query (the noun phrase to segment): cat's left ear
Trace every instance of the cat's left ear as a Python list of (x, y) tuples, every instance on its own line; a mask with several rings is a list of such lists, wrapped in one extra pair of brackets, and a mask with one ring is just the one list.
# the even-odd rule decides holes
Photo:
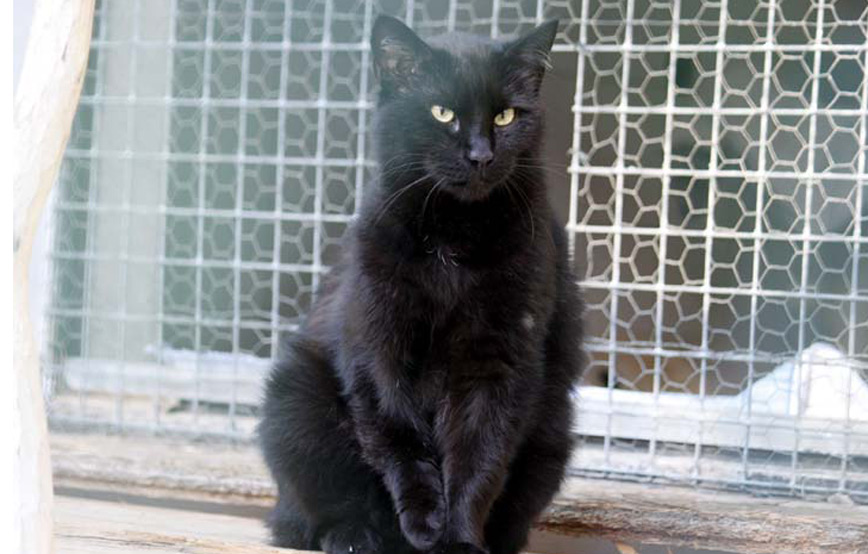
[(550, 60), (550, 53), (557, 33), (559, 21), (555, 19), (547, 21), (523, 36), (508, 44), (504, 54), (511, 64), (529, 72), (529, 77), (536, 79), (537, 89), (541, 83), (545, 71), (551, 67)]

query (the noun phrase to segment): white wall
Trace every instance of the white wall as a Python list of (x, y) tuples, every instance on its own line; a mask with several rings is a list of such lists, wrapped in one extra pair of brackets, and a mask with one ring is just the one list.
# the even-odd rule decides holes
[(13, 83), (14, 89), (17, 89), (18, 82), (25, 52), (32, 18), (34, 0), (13, 0)]

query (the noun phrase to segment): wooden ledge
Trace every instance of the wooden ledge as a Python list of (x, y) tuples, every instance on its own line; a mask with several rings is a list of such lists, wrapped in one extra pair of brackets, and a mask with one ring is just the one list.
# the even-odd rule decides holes
[[(796, 552), (807, 554), (868, 554), (868, 506), (803, 501), (785, 498), (760, 498), (747, 495), (680, 487), (570, 478), (540, 524), (542, 530), (564, 535), (597, 537), (615, 540), (761, 554)], [(256, 449), (248, 445), (200, 444), (173, 439), (54, 433), (52, 437), (52, 457), (56, 487), (65, 493), (111, 496), (119, 498), (184, 503), (202, 512), (201, 517), (232, 517), (228, 514), (263, 515), (274, 500), (274, 489)], [(193, 541), (186, 552), (224, 552)], [(261, 552), (246, 547), (245, 552)], [(263, 552), (276, 551), (263, 546)]]
[(110, 502), (61, 494), (56, 496), (54, 509), (55, 533), (58, 554), (165, 554), (182, 552), (189, 554), (225, 554), (242, 552), (246, 554), (301, 554), (300, 552), (268, 546), (262, 525), (255, 519), (223, 514), (203, 513), (185, 509), (149, 506), (140, 504)]

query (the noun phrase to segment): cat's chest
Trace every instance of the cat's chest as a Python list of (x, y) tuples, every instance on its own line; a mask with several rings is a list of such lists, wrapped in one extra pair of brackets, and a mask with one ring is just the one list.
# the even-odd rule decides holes
[[(428, 326), (439, 327), (455, 321), (478, 320), (497, 310), (492, 308), (491, 304), (521, 304), (532, 286), (533, 270), (522, 259), (521, 251), (516, 248), (509, 252), (503, 252), (498, 245), (485, 246), (466, 241), (449, 240), (438, 237), (422, 237), (412, 260), (405, 259), (394, 265), (396, 278), (392, 281), (400, 291), (398, 296), (408, 299), (403, 307), (414, 306), (413, 310), (405, 311), (410, 317), (421, 316), (422, 327)], [(427, 334), (429, 330), (421, 329), (420, 333)]]
[[(495, 241), (461, 237), (424, 236), (419, 239), (413, 263), (404, 266), (408, 272), (414, 273), (421, 290), (433, 298), (445, 302), (469, 295), (473, 295), (476, 288), (487, 276), (495, 274), (504, 276), (510, 274), (510, 263), (515, 254), (502, 244)], [(468, 300), (463, 297), (462, 302)]]
[(412, 299), (412, 304), (418, 306), (422, 311), (423, 320), (441, 320), (463, 305), (473, 301), (475, 288), (483, 272), (466, 248), (461, 245), (430, 238), (423, 238), (418, 242), (413, 256), (400, 260), (395, 266), (396, 282), (402, 289), (402, 293)]
[(425, 236), (421, 247), (424, 254), (424, 259), (427, 264), (432, 266), (436, 269), (445, 269), (455, 271), (449, 268), (460, 268), (463, 264), (466, 268), (466, 261), (463, 255), (463, 249), (457, 246), (452, 245), (430, 240), (431, 239)]

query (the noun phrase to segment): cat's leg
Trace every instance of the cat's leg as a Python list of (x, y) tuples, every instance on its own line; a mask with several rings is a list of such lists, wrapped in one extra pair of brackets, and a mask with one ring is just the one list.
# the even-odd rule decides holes
[(541, 424), (529, 431), (527, 440), (520, 449), (511, 466), (504, 490), (493, 506), (484, 531), (491, 554), (517, 554), (525, 547), (532, 524), (550, 502), (561, 485), (570, 456), (572, 444), (570, 429), (572, 420), (571, 404), (568, 396), (562, 395), (543, 404), (544, 414)]
[(443, 475), (449, 515), (443, 541), (444, 552), (462, 552), (483, 553), (487, 551), (484, 529), (486, 520), (495, 500), (500, 496), (506, 481), (508, 468), (517, 451), (523, 435), (530, 403), (534, 397), (536, 386), (533, 380), (521, 379), (521, 373), (534, 371), (508, 366), (497, 359), (480, 360), (473, 362), (465, 358), (466, 362), (461, 368), (462, 374), (450, 389), (439, 417), (438, 436), (444, 450)]
[(389, 496), (375, 471), (362, 460), (347, 409), (339, 396), (339, 383), (332, 370), (314, 346), (301, 342), (291, 345), (288, 357), (274, 370), (268, 383), (259, 433), (265, 459), (278, 485), (280, 499), (269, 520), (275, 545), (303, 549), (323, 549), (329, 554), (348, 553), (375, 554), (387, 549), (400, 550), (402, 541), (397, 525), (397, 518)]
[[(546, 379), (538, 404), (537, 423), (526, 433), (526, 437), (510, 467), (506, 484), (490, 513), (485, 532), (492, 554), (516, 554), (525, 546), (531, 526), (559, 489), (569, 461), (574, 440), (572, 435), (573, 415), (573, 399), (570, 393), (583, 368), (583, 356), (580, 349), (582, 332), (580, 300), (571, 275), (565, 271), (561, 276), (561, 288), (559, 300), (549, 328), (550, 332), (546, 340)], [(559, 226), (557, 236), (564, 241)]]
[[(444, 480), (449, 514), (445, 544), (466, 543), (480, 549), (491, 548), (491, 554), (513, 554), (526, 542), (529, 525), (545, 506), (558, 489), (571, 448), (572, 402), (569, 393), (581, 370), (579, 303), (575, 287), (565, 273), (563, 290), (549, 325), (551, 331), (546, 338), (544, 359), (538, 365), (533, 358), (533, 341), (517, 327), (486, 340), (473, 340), (473, 350), (459, 353), (453, 357), (464, 361), (462, 365), (449, 368), (455, 383), (450, 387), (437, 432), (444, 450)], [(486, 532), (487, 522), (493, 518), (492, 528), (503, 533)], [(495, 505), (497, 499), (505, 495), (511, 498)]]
[(377, 394), (371, 383), (360, 378), (355, 381), (351, 402), (357, 436), (362, 448), (365, 460), (376, 469), (390, 494), (399, 517), (400, 528), (409, 543), (418, 550), (427, 551), (436, 544), (442, 533), (445, 521), (445, 503), (443, 495), (442, 475), (428, 424), (415, 413), (408, 399), (391, 399), (394, 406), (403, 406), (389, 414), (380, 409)]

